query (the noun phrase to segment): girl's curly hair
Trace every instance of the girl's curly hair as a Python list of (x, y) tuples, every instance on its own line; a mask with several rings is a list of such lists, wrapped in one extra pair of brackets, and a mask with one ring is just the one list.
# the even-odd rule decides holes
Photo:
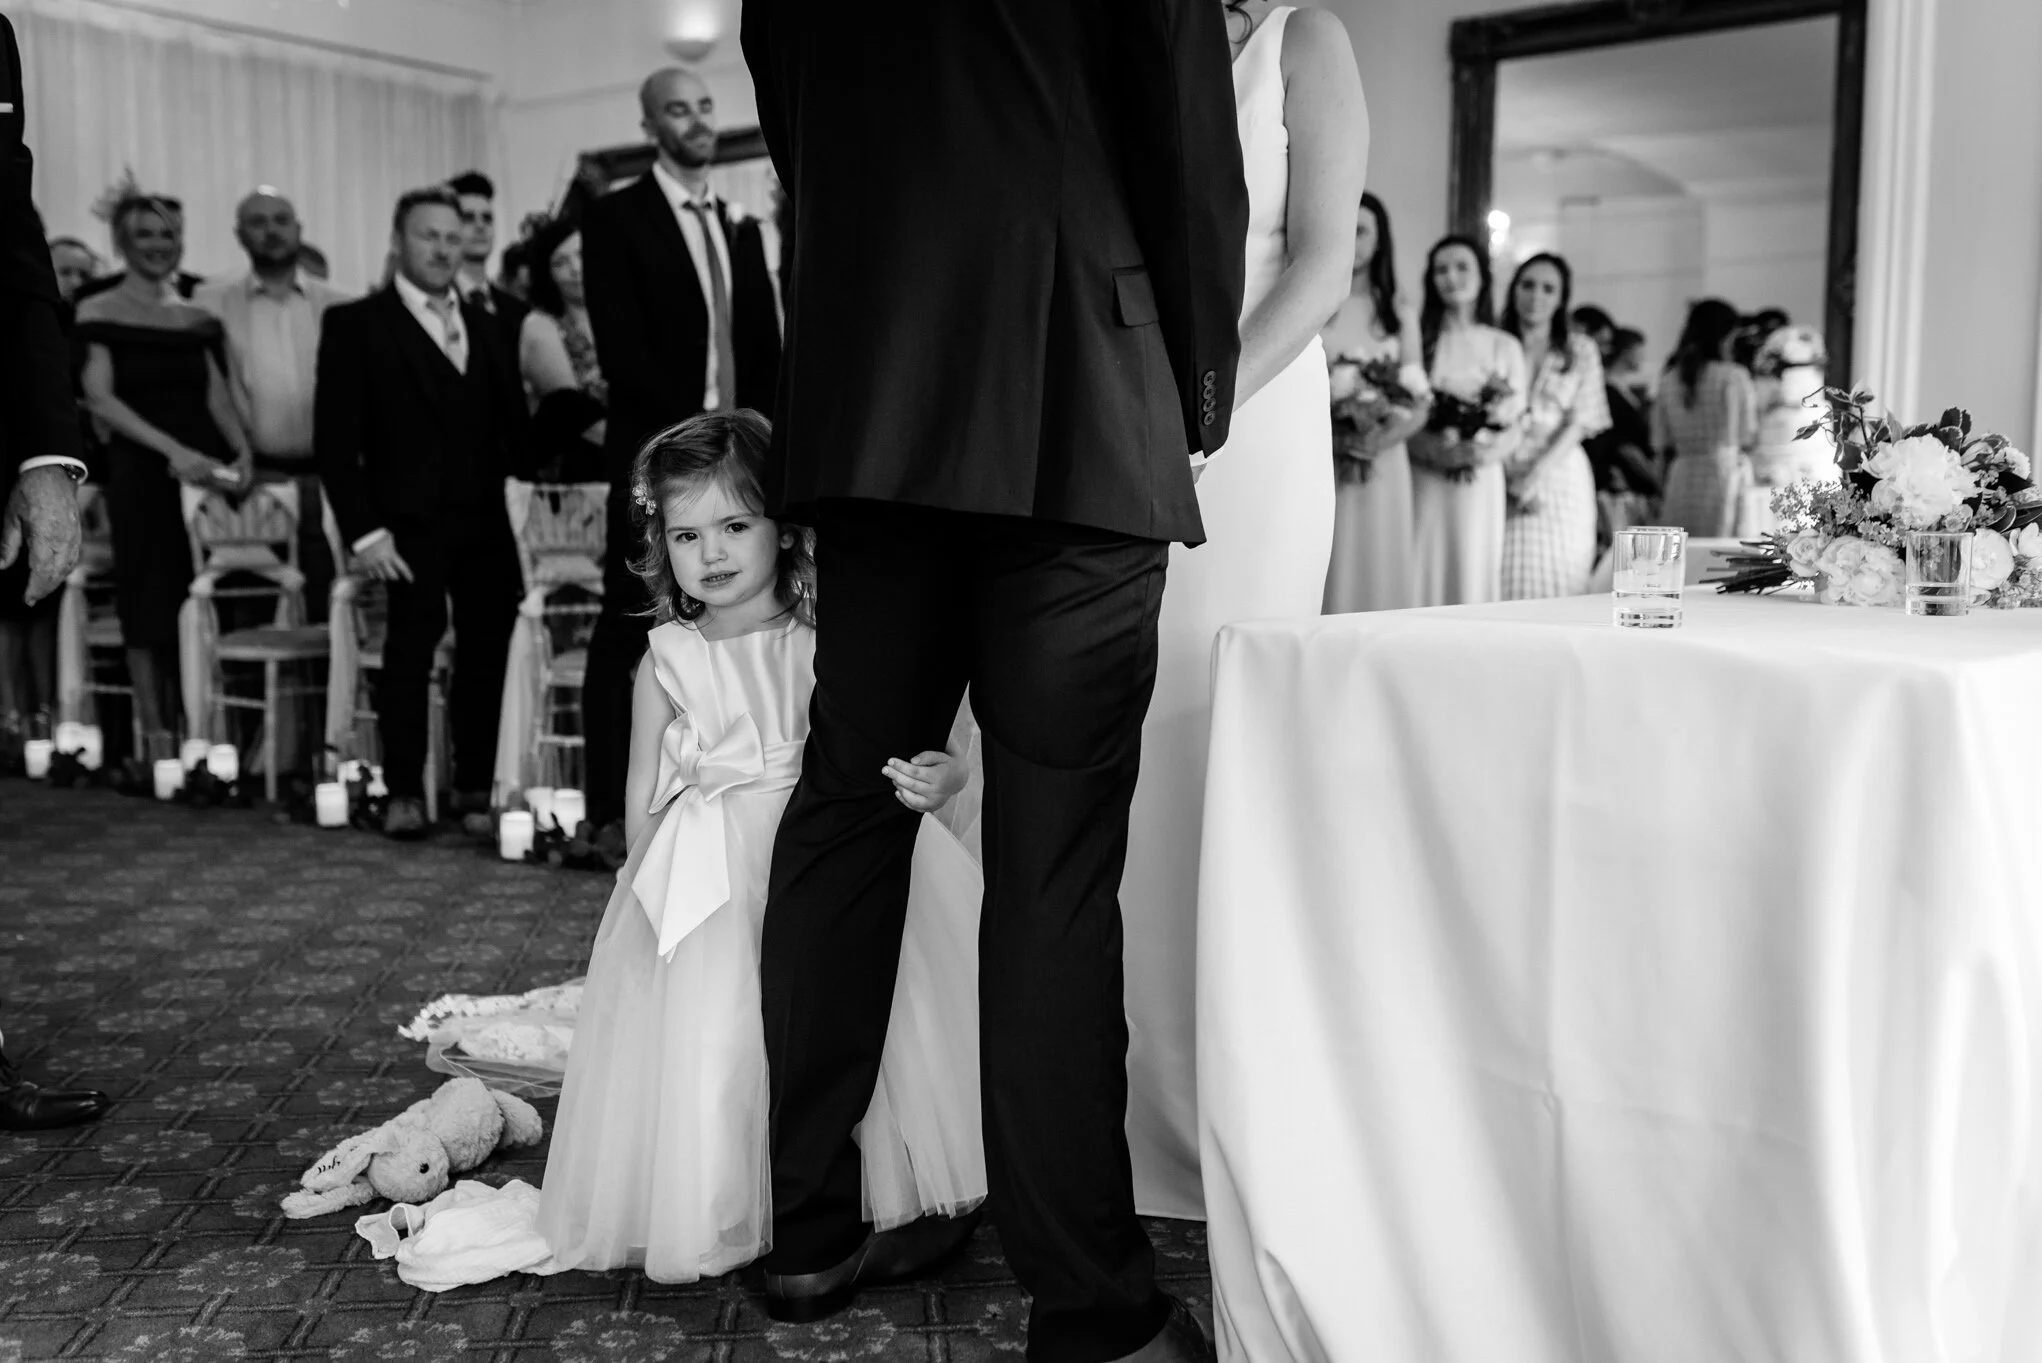
[[(674, 492), (699, 490), (713, 480), (731, 497), (764, 518), (763, 474), (771, 436), (770, 422), (754, 410), (704, 412), (656, 434), (641, 448), (633, 463), (631, 482), (632, 514), (641, 549), (630, 565), (647, 586), (655, 620), (694, 622), (706, 607), (683, 590), (673, 572), (665, 540), (662, 507)], [(814, 562), (812, 533), (803, 527), (782, 525), (794, 533), (794, 544), (780, 550), (775, 596), (782, 608), (807, 625), (814, 626)]]

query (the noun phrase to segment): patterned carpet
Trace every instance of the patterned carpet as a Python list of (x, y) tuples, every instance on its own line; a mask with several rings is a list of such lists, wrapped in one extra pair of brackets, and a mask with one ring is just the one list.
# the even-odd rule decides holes
[[(119, 1104), (99, 1125), (39, 1135), (0, 1134), (0, 1361), (56, 1358), (191, 1363), (244, 1359), (609, 1363), (994, 1359), (1021, 1354), (1026, 1307), (989, 1228), (939, 1280), (865, 1295), (852, 1313), (814, 1327), (775, 1326), (735, 1277), (679, 1289), (634, 1274), (521, 1276), (435, 1296), (408, 1289), (351, 1231), (358, 1209), (312, 1221), (286, 1221), (276, 1204), (307, 1164), (343, 1136), (387, 1118), (441, 1081), (393, 1029), (440, 992), (515, 992), (579, 974), (609, 886), (604, 877), (505, 864), (457, 839), (402, 847), (368, 834), (280, 824), (266, 812), (204, 810), (7, 780), (0, 784), (0, 1011), (11, 1057), (34, 1079), (106, 1087)], [(1152, 1222), (1165, 1284), (1204, 1311), (1209, 1295), (1202, 1226)], [(497, 1157), (482, 1178), (542, 1180), (545, 1147)]]

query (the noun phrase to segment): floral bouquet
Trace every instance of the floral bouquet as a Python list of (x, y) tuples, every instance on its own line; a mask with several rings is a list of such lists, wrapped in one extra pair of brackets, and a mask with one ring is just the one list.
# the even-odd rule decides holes
[(1711, 580), (1725, 592), (1769, 592), (1809, 581), (1825, 603), (1876, 606), (1903, 604), (1907, 537), (1911, 531), (1972, 532), (1972, 588), (1974, 600), (1994, 609), (2042, 605), (2042, 490), (2033, 483), (2029, 458), (1999, 434), (1974, 434), (1969, 413), (1952, 408), (1933, 423), (1901, 429), (1888, 419), (1871, 417), (1872, 394), (1827, 389), (1828, 414), (1799, 431), (1802, 440), (1826, 431), (1834, 442), (1841, 483), (1796, 482), (1775, 492), (1771, 506), (1782, 527), (1728, 559), (1729, 575)]
[(1502, 413), (1515, 390), (1502, 375), (1491, 375), (1472, 396), (1444, 388), (1436, 390), (1425, 430), (1411, 440), (1409, 448), (1414, 461), (1457, 482), (1470, 481), (1481, 467), (1494, 462), (1492, 441), (1481, 438), (1510, 428)]
[(1399, 413), (1423, 411), (1430, 399), (1421, 370), (1411, 366), (1417, 385), (1407, 382), (1406, 367), (1392, 357), (1385, 356), (1359, 363), (1348, 361), (1335, 364), (1333, 373), (1332, 432), (1336, 469), (1343, 482), (1366, 482), (1380, 449), (1373, 436)]

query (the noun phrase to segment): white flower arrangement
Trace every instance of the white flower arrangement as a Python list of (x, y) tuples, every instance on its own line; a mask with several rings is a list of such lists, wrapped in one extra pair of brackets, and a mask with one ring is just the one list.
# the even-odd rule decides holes
[(1725, 592), (1768, 592), (1810, 582), (1822, 602), (1869, 606), (1901, 605), (1904, 597), (1906, 542), (1910, 531), (1971, 532), (1973, 601), (1991, 608), (2042, 606), (2042, 489), (2034, 486), (2030, 459), (1999, 434), (1974, 434), (1969, 413), (1952, 408), (1934, 423), (1903, 429), (1870, 415), (1871, 393), (1827, 391), (1828, 414), (1799, 433), (1804, 440), (1826, 429), (1833, 438), (1843, 476), (1839, 483), (1798, 482), (1775, 492), (1772, 505), (1781, 528), (1729, 560), (1730, 574), (1714, 581)]

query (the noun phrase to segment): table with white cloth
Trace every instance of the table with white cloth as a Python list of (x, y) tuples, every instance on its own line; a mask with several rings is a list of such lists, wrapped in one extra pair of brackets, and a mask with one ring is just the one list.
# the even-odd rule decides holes
[(1198, 935), (1198, 1069), (1202, 1163), (1222, 1357), (1244, 1363), (2037, 1363), (2042, 1343), (2042, 610), (1940, 618), (1690, 590), (1683, 629), (1655, 632), (1613, 629), (1608, 596), (1235, 625), (1218, 637)]

